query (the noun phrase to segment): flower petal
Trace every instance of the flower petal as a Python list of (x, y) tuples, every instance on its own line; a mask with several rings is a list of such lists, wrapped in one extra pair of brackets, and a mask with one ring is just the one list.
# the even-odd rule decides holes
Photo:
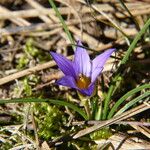
[(100, 68), (96, 67), (98, 68), (94, 68), (96, 69), (92, 72), (91, 79), (91, 83), (95, 82), (100, 73), (102, 72), (103, 68), (104, 67)]
[(83, 46), (81, 42), (82, 41), (78, 41), (77, 45), (78, 45), (75, 52), (74, 61), (74, 66), (76, 73), (76, 75), (79, 75), (80, 73), (86, 76), (86, 77), (90, 77), (91, 75), (91, 65), (90, 58), (87, 52), (84, 48), (81, 47)]
[(57, 84), (69, 87), (78, 89), (75, 83), (75, 81), (73, 77), (71, 76), (65, 76), (60, 79), (56, 81), (56, 85)]
[(106, 51), (96, 57), (92, 62), (92, 73), (91, 82), (94, 82), (99, 74), (100, 74), (102, 70), (105, 63), (110, 56), (116, 49), (110, 49)]
[(78, 90), (84, 95), (91, 96), (93, 94), (95, 86), (95, 83), (91, 84), (87, 89), (85, 89), (80, 90), (82, 89)]
[(62, 72), (66, 75), (73, 76), (75, 79), (75, 71), (73, 67), (73, 63), (65, 57), (59, 54), (52, 52), (50, 52), (51, 55), (55, 61)]

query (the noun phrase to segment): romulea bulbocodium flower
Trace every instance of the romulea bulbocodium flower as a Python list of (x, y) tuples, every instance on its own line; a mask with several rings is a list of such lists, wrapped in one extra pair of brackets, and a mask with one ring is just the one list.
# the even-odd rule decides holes
[(64, 74), (64, 76), (60, 79), (56, 81), (57, 84), (70, 87), (75, 89), (77, 90), (84, 95), (91, 96), (94, 90), (95, 85), (97, 77), (99, 76), (103, 69), (103, 67), (105, 63), (110, 56), (116, 49), (112, 48), (113, 49), (109, 49), (104, 52), (96, 57), (91, 61), (86, 49), (84, 49), (82, 44), (81, 41), (78, 41), (75, 53), (74, 58), (72, 61), (68, 59), (60, 54), (52, 52), (50, 52), (51, 55), (56, 63), (60, 69)]

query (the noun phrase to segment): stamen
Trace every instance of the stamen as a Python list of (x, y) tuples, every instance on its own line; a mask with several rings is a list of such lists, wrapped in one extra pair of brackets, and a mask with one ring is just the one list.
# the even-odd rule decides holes
[(91, 82), (91, 78), (89, 77), (84, 76), (86, 75), (81, 74), (80, 73), (76, 82), (77, 86), (79, 87), (77, 88), (84, 89), (88, 88), (88, 86), (89, 86)]

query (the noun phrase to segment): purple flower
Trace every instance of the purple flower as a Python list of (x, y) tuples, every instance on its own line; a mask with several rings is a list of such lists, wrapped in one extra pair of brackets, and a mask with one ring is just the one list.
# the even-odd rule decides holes
[(102, 71), (105, 63), (110, 56), (115, 50), (116, 49), (110, 49), (99, 55), (93, 60), (91, 61), (89, 56), (87, 52), (83, 47), (82, 49), (82, 44), (80, 41), (76, 44), (78, 45), (75, 52), (74, 60), (72, 61), (69, 60), (65, 57), (59, 54), (52, 52), (50, 52), (51, 55), (57, 64), (60, 69), (64, 74), (65, 76), (58, 80), (57, 81), (56, 83), (60, 85), (67, 86), (76, 89), (81, 93), (84, 95), (90, 96), (93, 93), (95, 85), (96, 80), (99, 75)]

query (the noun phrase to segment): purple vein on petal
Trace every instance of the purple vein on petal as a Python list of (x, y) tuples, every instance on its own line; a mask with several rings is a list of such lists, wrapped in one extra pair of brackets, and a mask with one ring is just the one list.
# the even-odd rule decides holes
[(83, 46), (81, 42), (79, 40), (78, 42), (77, 46), (78, 45), (75, 52), (74, 61), (76, 72), (77, 75), (81, 73), (88, 77), (91, 75), (91, 65), (90, 58), (87, 52), (84, 48), (83, 48), (79, 46)]
[(69, 87), (78, 89), (75, 83), (75, 79), (71, 76), (65, 76), (55, 82), (57, 83), (57, 84)]
[(109, 49), (107, 50), (103, 53), (97, 56), (92, 62), (92, 82), (94, 82), (99, 74), (100, 74), (103, 69), (103, 67), (105, 63), (110, 56), (116, 49)]
[(51, 55), (55, 61), (62, 72), (66, 75), (72, 76), (75, 77), (75, 72), (73, 67), (73, 63), (69, 60), (63, 56), (59, 54), (52, 52), (50, 52)]

